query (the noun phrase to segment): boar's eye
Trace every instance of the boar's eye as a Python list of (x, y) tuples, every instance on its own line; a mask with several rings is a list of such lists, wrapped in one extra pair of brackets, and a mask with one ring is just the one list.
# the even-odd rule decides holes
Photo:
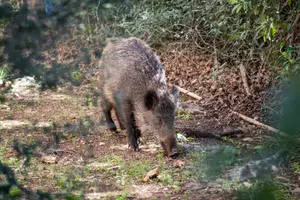
[(163, 123), (163, 119), (162, 118), (158, 118), (158, 121), (161, 126)]

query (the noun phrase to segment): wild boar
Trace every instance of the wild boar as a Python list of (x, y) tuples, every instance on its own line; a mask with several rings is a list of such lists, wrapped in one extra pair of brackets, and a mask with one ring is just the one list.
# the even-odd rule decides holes
[(163, 148), (166, 155), (172, 157), (178, 155), (177, 146), (177, 142), (174, 127), (175, 112), (178, 101), (179, 92), (177, 88), (173, 87), (168, 92), (166, 81), (165, 71), (158, 57), (152, 49), (144, 42), (137, 38), (131, 37), (126, 39), (120, 38), (109, 39), (106, 46), (103, 51), (101, 61), (101, 66), (104, 70), (102, 87), (102, 107), (108, 128), (112, 131), (117, 132), (116, 125), (112, 119), (111, 112), (114, 108), (121, 129), (127, 131), (128, 145), (136, 151), (140, 150), (138, 142), (141, 136), (141, 133), (150, 132), (156, 135), (159, 142)]

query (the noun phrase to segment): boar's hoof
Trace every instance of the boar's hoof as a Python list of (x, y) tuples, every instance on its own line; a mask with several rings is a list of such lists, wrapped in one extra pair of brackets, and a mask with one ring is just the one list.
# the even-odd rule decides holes
[(142, 138), (143, 137), (139, 137), (138, 139), (138, 143), (141, 144), (145, 144)]
[(176, 151), (174, 151), (170, 153), (169, 152), (168, 157), (175, 159), (174, 158), (178, 157), (179, 153)]
[(135, 152), (139, 152), (140, 151), (139, 147), (135, 147), (129, 144), (128, 147), (129, 148), (135, 151)]
[(130, 146), (128, 147), (134, 150), (136, 152), (140, 151), (139, 150), (139, 147), (137, 141), (133, 142), (132, 140), (131, 144), (130, 142), (128, 146)]
[(116, 129), (118, 128), (109, 128), (110, 132), (118, 134), (121, 133)]
[(120, 122), (120, 128), (121, 130), (125, 130), (127, 128), (122, 124)]

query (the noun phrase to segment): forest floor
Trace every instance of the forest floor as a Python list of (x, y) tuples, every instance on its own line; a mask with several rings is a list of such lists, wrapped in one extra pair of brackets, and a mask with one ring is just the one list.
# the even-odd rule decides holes
[[(36, 99), (21, 99), (7, 100), (6, 106), (1, 115), (1, 139), (0, 159), (14, 169), (17, 177), (21, 184), (35, 191), (39, 190), (52, 193), (67, 192), (78, 194), (83, 191), (89, 195), (95, 193), (91, 200), (98, 196), (120, 195), (132, 196), (136, 198), (156, 199), (164, 199), (168, 197), (172, 199), (228, 199), (224, 194), (222, 185), (209, 185), (205, 183), (198, 182), (193, 169), (196, 161), (191, 153), (183, 153), (176, 159), (169, 159), (164, 157), (161, 148), (156, 141), (154, 136), (146, 135), (140, 152), (134, 152), (127, 148), (127, 142), (126, 133), (114, 134), (106, 130), (105, 126), (100, 126), (101, 116), (101, 111), (98, 106), (86, 106), (86, 93), (87, 87), (82, 87), (69, 94), (56, 93), (51, 91), (44, 92)], [(186, 114), (177, 114), (176, 125), (177, 129), (196, 127), (201, 130), (211, 132), (222, 132), (225, 126), (220, 122), (203, 114), (193, 115)], [(14, 147), (14, 141), (18, 141), (19, 149), (32, 148), (32, 156), (28, 165), (24, 164), (24, 155), (18, 153)], [(198, 143), (204, 146), (221, 143), (217, 140), (208, 137), (207, 139), (194, 139), (189, 143)], [(148, 171), (156, 168), (160, 170), (157, 178), (151, 179), (147, 182), (142, 182)], [(40, 123), (42, 127), (29, 127), (25, 122), (36, 124)], [(181, 161), (183, 166), (174, 167), (176, 161), (180, 166)], [(50, 128), (46, 127), (48, 123)]]
[[(249, 72), (250, 97), (245, 92), (239, 69), (227, 69), (213, 62), (214, 58), (209, 56), (205, 57), (194, 56), (196, 52), (184, 51), (178, 51), (169, 44), (168, 49), (160, 50), (162, 59), (166, 68), (167, 76), (169, 82), (185, 88), (200, 95), (202, 99), (197, 102), (181, 93), (181, 100), (184, 104), (196, 108), (191, 110), (185, 109), (177, 111), (175, 124), (176, 132), (184, 135), (187, 140), (179, 140), (181, 154), (176, 159), (172, 159), (164, 157), (154, 135), (143, 135), (145, 144), (141, 145), (141, 152), (134, 152), (127, 148), (127, 140), (125, 131), (115, 134), (108, 131), (104, 124), (98, 100), (93, 91), (93, 85), (87, 82), (75, 87), (62, 87), (56, 91), (50, 90), (42, 91), (36, 96), (20, 98), (7, 96), (6, 101), (0, 105), (0, 160), (14, 170), (16, 178), (23, 187), (35, 191), (54, 193), (71, 193), (75, 195), (85, 194), (85, 198), (94, 199), (183, 199), (236, 199), (241, 196), (240, 189), (251, 186), (250, 181), (239, 182), (228, 180), (225, 175), (227, 170), (235, 164), (236, 156), (251, 159), (250, 155), (260, 154), (261, 146), (269, 135), (260, 128), (244, 121), (230, 111), (233, 110), (257, 119), (262, 120), (261, 107), (264, 102), (264, 95), (270, 78), (266, 70), (261, 66), (257, 73), (254, 69)], [(210, 156), (205, 149), (211, 149), (221, 146), (226, 146), (230, 147), (228, 151), (221, 155), (222, 161), (209, 163)], [(221, 139), (215, 138), (211, 135), (235, 130), (243, 130), (237, 134)], [(148, 172), (157, 168), (157, 176), (145, 181), (143, 181)], [(5, 176), (0, 176), (0, 180), (5, 180)]]
[[(209, 182), (208, 177), (201, 168), (205, 155), (203, 150), (192, 150), (182, 147), (180, 157), (173, 159), (164, 157), (154, 135), (144, 135), (145, 144), (141, 146), (141, 152), (134, 152), (127, 148), (127, 139), (124, 131), (119, 134), (110, 133), (104, 125), (101, 116), (101, 109), (96, 102), (92, 103), (92, 95), (89, 85), (83, 85), (69, 90), (63, 89), (58, 92), (47, 90), (34, 97), (7, 99), (1, 106), (0, 126), (1, 130), (0, 139), (1, 143), (0, 154), (0, 160), (10, 166), (14, 171), (17, 179), (24, 187), (32, 190), (53, 193), (69, 192), (78, 195), (84, 192), (87, 198), (94, 199), (124, 199), (128, 198), (141, 199), (232, 199), (235, 195), (234, 187), (238, 187), (238, 183), (231, 183), (225, 179), (218, 182)], [(180, 146), (197, 144), (203, 147), (212, 147), (219, 144), (229, 144), (239, 151), (252, 149), (261, 143), (262, 138), (260, 129), (240, 120), (228, 124), (228, 116), (233, 116), (228, 113), (207, 110), (198, 106), (198, 112), (192, 113), (182, 110), (177, 112), (175, 125), (177, 132), (184, 134), (189, 141), (179, 141)], [(221, 133), (238, 129), (243, 130), (243, 134), (237, 134), (235, 138), (222, 141), (209, 137), (205, 138), (197, 137), (197, 132), (209, 133)], [(147, 173), (155, 168), (159, 170), (158, 176), (146, 182), (142, 181)], [(25, 162), (26, 156), (30, 156), (29, 163)]]

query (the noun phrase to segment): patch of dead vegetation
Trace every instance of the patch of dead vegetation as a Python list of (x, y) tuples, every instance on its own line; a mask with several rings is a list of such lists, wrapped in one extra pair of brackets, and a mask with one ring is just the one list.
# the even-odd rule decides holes
[(225, 63), (217, 63), (214, 55), (203, 55), (199, 51), (180, 44), (170, 43), (159, 50), (161, 59), (165, 67), (168, 82), (179, 86), (197, 94), (203, 98), (197, 102), (197, 104), (213, 111), (217, 111), (222, 116), (228, 116), (225, 120), (232, 122), (236, 119), (234, 116), (228, 115), (230, 109), (244, 114), (250, 116), (260, 116), (261, 108), (266, 89), (269, 87), (272, 75), (265, 68), (265, 66), (259, 66), (250, 68), (246, 68), (247, 72), (248, 84), (249, 84), (251, 96), (248, 96), (245, 90), (239, 68)]

